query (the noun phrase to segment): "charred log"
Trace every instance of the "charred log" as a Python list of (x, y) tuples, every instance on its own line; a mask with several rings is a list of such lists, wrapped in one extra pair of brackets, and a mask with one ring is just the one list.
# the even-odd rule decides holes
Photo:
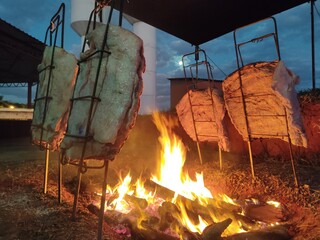
[(174, 198), (175, 192), (167, 188), (162, 186), (151, 180), (147, 179), (145, 183), (145, 187), (149, 187), (152, 192), (156, 191), (157, 196), (158, 196), (163, 199), (168, 200), (170, 200)]
[(148, 201), (146, 199), (142, 198), (138, 198), (138, 197), (126, 194), (124, 197), (125, 200), (129, 202), (134, 204), (137, 207), (141, 209), (146, 209), (144, 208), (148, 207)]
[(185, 228), (181, 230), (180, 233), (180, 239), (185, 240), (203, 240), (201, 236), (197, 233), (194, 233), (189, 231)]
[(289, 235), (289, 234), (286, 228), (282, 226), (274, 226), (276, 227), (271, 227), (260, 230), (243, 233), (237, 234), (229, 237), (223, 238), (226, 240), (288, 240), (293, 238)]
[(276, 207), (272, 205), (248, 205), (245, 210), (245, 214), (248, 218), (259, 221), (262, 221), (266, 223), (273, 223), (283, 221), (285, 218), (283, 214), (282, 210), (280, 207)]
[(221, 236), (222, 234), (229, 225), (230, 225), (232, 221), (233, 220), (229, 218), (219, 223), (212, 224), (206, 227), (202, 233), (202, 239), (205, 240), (215, 240), (222, 239)]
[(131, 233), (131, 239), (136, 240), (159, 240), (157, 239), (166, 240), (180, 240), (178, 239), (180, 238), (169, 235), (157, 230), (152, 228), (140, 229), (136, 227), (132, 226), (130, 227)]
[(176, 216), (180, 214), (180, 212), (176, 205), (170, 202), (165, 202), (158, 208), (158, 212), (160, 216), (160, 220), (159, 227), (160, 230), (164, 230), (168, 228), (170, 228), (171, 225), (177, 225), (178, 223), (174, 216)]

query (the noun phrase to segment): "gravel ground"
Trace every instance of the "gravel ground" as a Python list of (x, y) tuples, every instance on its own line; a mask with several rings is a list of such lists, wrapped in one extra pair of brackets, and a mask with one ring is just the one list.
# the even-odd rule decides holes
[[(44, 152), (31, 145), (28, 138), (0, 140), (0, 239), (91, 239), (97, 237), (97, 217), (88, 211), (87, 207), (96, 197), (94, 192), (101, 183), (102, 170), (94, 170), (84, 175), (76, 221), (72, 221), (71, 218), (76, 171), (75, 167), (64, 167), (63, 203), (58, 205), (57, 196), (57, 153), (50, 154), (48, 193), (43, 193)], [(202, 171), (204, 172), (206, 186), (214, 193), (225, 193), (230, 197), (238, 200), (256, 198), (262, 201), (275, 200), (286, 206), (288, 218), (286, 222), (293, 239), (300, 240), (304, 239), (311, 240), (320, 239), (320, 184), (319, 173), (320, 167), (319, 160), (312, 161), (313, 165), (300, 163), (298, 169), (300, 184), (299, 188), (294, 187), (290, 163), (282, 159), (255, 158), (256, 178), (254, 182), (252, 180), (247, 156), (237, 156), (230, 154), (223, 154), (223, 170), (219, 171), (218, 154), (208, 145), (202, 145), (204, 162), (201, 167), (197, 158), (195, 143), (187, 142), (188, 150), (186, 168), (190, 173)], [(116, 172), (120, 171), (124, 172), (131, 170), (133, 175), (138, 175), (142, 172), (146, 175), (153, 171), (155, 164), (151, 159), (156, 157), (158, 148), (156, 143), (157, 135), (149, 121), (138, 123), (137, 132), (141, 126), (148, 129), (141, 133), (133, 132), (116, 160), (110, 164), (108, 182), (116, 178)], [(109, 225), (104, 223), (104, 239), (125, 239), (125, 237), (116, 234)]]

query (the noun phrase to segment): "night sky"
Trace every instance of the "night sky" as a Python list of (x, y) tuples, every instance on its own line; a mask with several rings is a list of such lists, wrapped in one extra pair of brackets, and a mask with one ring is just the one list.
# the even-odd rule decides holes
[[(312, 88), (311, 73), (311, 45), (310, 4), (306, 3), (295, 8), (274, 16), (277, 21), (281, 57), (287, 67), (300, 77), (301, 81), (296, 90), (303, 90)], [(33, 0), (29, 1), (17, 0), (1, 0), (0, 5), (0, 18), (38, 39), (43, 41), (50, 19), (57, 10), (63, 1), (66, 5), (65, 42), (64, 46), (67, 51), (78, 55), (81, 48), (81, 41), (78, 35), (74, 32), (70, 26), (70, 1), (50, 0)], [(170, 103), (170, 94), (168, 78), (183, 77), (183, 72), (179, 62), (184, 54), (192, 52), (195, 48), (188, 43), (164, 32), (157, 30), (157, 103), (159, 110), (168, 110)], [(214, 69), (213, 72), (214, 78), (222, 80), (229, 74), (236, 70), (236, 58), (232, 32), (208, 42), (200, 46), (201, 49), (205, 50)], [(245, 61), (262, 61), (269, 57), (274, 57), (274, 45), (272, 41), (264, 41), (261, 45), (253, 46), (253, 49), (248, 48), (243, 50), (244, 57)], [(316, 53), (315, 57), (316, 65), (316, 86), (320, 88), (320, 18), (319, 14), (320, 6), (320, 2), (316, 0), (314, 13), (315, 21), (315, 41)], [(0, 89), (0, 95), (5, 97), (3, 99), (15, 102), (25, 103), (27, 94), (26, 88), (10, 88), (4, 87)], [(238, 33), (240, 39), (251, 39), (251, 36), (256, 36), (273, 30), (272, 25), (267, 21)]]

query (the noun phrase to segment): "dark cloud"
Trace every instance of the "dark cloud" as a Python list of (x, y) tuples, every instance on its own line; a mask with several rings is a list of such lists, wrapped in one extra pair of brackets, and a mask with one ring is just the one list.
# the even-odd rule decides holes
[[(9, 0), (2, 0), (0, 3), (0, 14), (1, 18), (18, 28), (28, 33), (31, 33), (35, 37), (41, 40), (45, 36), (40, 34), (36, 34), (39, 32), (45, 32), (46, 28), (45, 26), (49, 23), (51, 17), (58, 9), (60, 5), (63, 1), (59, 0), (55, 1), (43, 0), (35, 0), (29, 1), (17, 0), (13, 1)], [(70, 10), (69, 1), (67, 1), (68, 5), (68, 9)]]
[(157, 74), (156, 79), (156, 98), (157, 106), (159, 110), (168, 110), (170, 105), (170, 81), (168, 80), (168, 76), (165, 74)]
[(222, 56), (226, 55), (234, 54), (234, 46), (233, 37), (231, 33), (230, 33), (218, 38), (213, 40), (207, 43), (200, 46), (201, 48), (206, 50), (208, 55), (213, 57), (216, 58), (215, 55)]
[(157, 68), (160, 72), (164, 69), (172, 69), (178, 67), (178, 62), (182, 60), (181, 59), (183, 55), (190, 52), (194, 50), (194, 49), (190, 44), (171, 35), (160, 30), (158, 30), (157, 33)]
[[(310, 4), (306, 3), (298, 7), (276, 15), (279, 37), (281, 55), (287, 66), (292, 69), (295, 73), (301, 77), (301, 83), (299, 87), (306, 87), (310, 88), (311, 70), (310, 16)], [(0, 14), (1, 18), (26, 32), (42, 41), (46, 28), (51, 17), (61, 4), (62, 0), (34, 0), (30, 1), (14, 0), (0, 0)], [(161, 102), (162, 108), (166, 103), (168, 107), (170, 100), (169, 93), (169, 83), (168, 78), (183, 77), (184, 75), (182, 69), (178, 64), (184, 54), (194, 51), (194, 47), (188, 43), (162, 31), (157, 29), (157, 100)], [(213, 67), (213, 77), (216, 79), (224, 79), (229, 74), (236, 70), (236, 59), (233, 36), (232, 32), (199, 46), (206, 51), (210, 63)], [(70, 0), (65, 1), (66, 7), (65, 40), (65, 46), (66, 50), (77, 55), (81, 48), (81, 40), (74, 31), (70, 28)], [(248, 62), (258, 60), (273, 52), (273, 45), (267, 41), (262, 41), (260, 49), (249, 50), (248, 56), (246, 56)], [(272, 30), (272, 25), (267, 22), (263, 22), (242, 33), (238, 40), (253, 38), (268, 31)], [(319, 81), (319, 67), (320, 57), (318, 53), (318, 47), (320, 43), (320, 19), (315, 11), (316, 43), (316, 49), (317, 77)], [(9, 88), (0, 88), (0, 96), (6, 93), (11, 96), (26, 96), (25, 90), (9, 90)], [(316, 0), (315, 4), (320, 10), (320, 2)]]
[[(157, 88), (156, 95), (157, 97), (166, 96), (166, 97), (170, 96), (170, 85), (166, 86), (162, 86), (161, 88)], [(167, 81), (169, 81), (168, 79)]]
[(156, 98), (157, 106), (158, 110), (162, 111), (166, 111), (169, 110), (170, 106), (170, 96), (157, 96)]
[(0, 17), (9, 23), (41, 41), (44, 41), (45, 33), (48, 26), (51, 18), (56, 12), (64, 1), (65, 5), (65, 39), (64, 45), (67, 51), (73, 51), (72, 43), (80, 44), (81, 41), (75, 32), (71, 28), (70, 24), (71, 20), (71, 9), (70, 0), (65, 1), (61, 0), (34, 0), (30, 1), (16, 0), (13, 1), (9, 0), (2, 0), (0, 3)]
[(182, 56), (191, 52), (194, 51), (194, 47), (190, 44), (182, 40), (178, 39), (176, 39), (170, 43), (170, 48), (175, 50), (175, 53), (178, 55)]
[(56, 5), (49, 2), (50, 1), (36, 0), (29, 1), (19, 0), (12, 1), (10, 0), (2, 0), (0, 4), (0, 15), (1, 17), (17, 27), (27, 32), (29, 32), (31, 28), (35, 25), (46, 20), (48, 16), (48, 12), (54, 9), (52, 5)]

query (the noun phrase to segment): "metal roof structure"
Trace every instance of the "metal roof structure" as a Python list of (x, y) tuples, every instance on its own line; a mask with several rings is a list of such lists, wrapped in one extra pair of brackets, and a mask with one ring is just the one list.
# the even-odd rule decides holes
[[(235, 29), (257, 21), (310, 1), (304, 0), (276, 1), (272, 0), (208, 0), (127, 0), (123, 2), (123, 12), (128, 15), (145, 22), (159, 29), (175, 36), (196, 46), (202, 44), (227, 33)], [(22, 31), (1, 19), (0, 20), (0, 86), (28, 86), (33, 85), (38, 82), (37, 66), (41, 61), (45, 44)], [(116, 8), (121, 9), (121, 1), (116, 1)]]
[(1, 19), (0, 20), (0, 87), (7, 86), (24, 86), (33, 85), (38, 82), (38, 77), (37, 66), (41, 61), (44, 48), (45, 44), (22, 31)]
[[(196, 46), (204, 43), (234, 30), (238, 28), (271, 16), (310, 1), (304, 0), (238, 0), (147, 0), (129, 0), (123, 2), (123, 12), (128, 15), (147, 23), (155, 27), (186, 41)], [(117, 10), (121, 8), (121, 1), (117, 1), (116, 6)]]

